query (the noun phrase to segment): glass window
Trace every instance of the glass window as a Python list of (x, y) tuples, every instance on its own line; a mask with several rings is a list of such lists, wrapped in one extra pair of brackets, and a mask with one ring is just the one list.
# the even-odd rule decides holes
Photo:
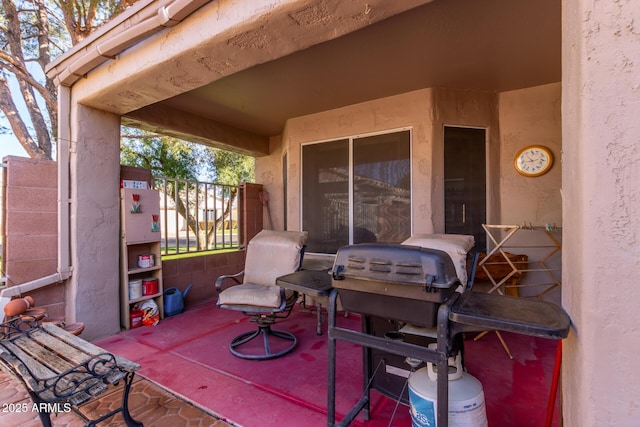
[(410, 130), (386, 134), (340, 140), (323, 143), (304, 145), (302, 149), (303, 180), (302, 185), (302, 219), (303, 229), (309, 232), (307, 251), (319, 253), (336, 253), (341, 246), (353, 243), (376, 242), (399, 243), (410, 236), (411, 213)]
[(374, 241), (392, 243), (399, 243), (410, 237), (410, 154), (409, 131), (355, 139), (353, 145), (353, 224), (353, 243), (362, 243)]
[(324, 253), (334, 253), (338, 248), (348, 243), (349, 210), (349, 140), (339, 140), (330, 142), (303, 146), (302, 155), (303, 180), (302, 193), (303, 228), (308, 232), (307, 250), (311, 252)]

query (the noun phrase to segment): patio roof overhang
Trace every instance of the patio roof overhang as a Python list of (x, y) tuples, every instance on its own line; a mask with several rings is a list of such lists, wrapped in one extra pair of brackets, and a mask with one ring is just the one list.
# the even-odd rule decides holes
[[(115, 20), (102, 32), (53, 63), (47, 73), (63, 85), (77, 85), (76, 95), (82, 104), (121, 115), (125, 124), (258, 156), (269, 154), (269, 137), (281, 134), (287, 119), (429, 87), (442, 87), (499, 92), (558, 82), (561, 78), (561, 6), (556, 0), (530, 1), (415, 0), (399, 2), (369, 1), (365, 3), (351, 2), (279, 1), (259, 9), (251, 2), (228, 6), (215, 2), (173, 1), (142, 1), (128, 14)], [(91, 50), (101, 53), (92, 62), (86, 59)], [(85, 61), (83, 67), (71, 70), (78, 61)]]

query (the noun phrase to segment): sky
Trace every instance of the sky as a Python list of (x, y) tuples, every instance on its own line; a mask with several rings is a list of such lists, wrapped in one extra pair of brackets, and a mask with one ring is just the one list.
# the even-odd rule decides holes
[(22, 147), (15, 137), (11, 134), (4, 135), (0, 135), (0, 159), (10, 155), (15, 156), (29, 157), (26, 152)]
[[(29, 157), (12, 132), (7, 118), (0, 111), (0, 127), (8, 129), (8, 134), (0, 133), (0, 161), (6, 156), (11, 155), (16, 156)], [(29, 115), (28, 114), (24, 102), (20, 96), (14, 96), (13, 99), (16, 104), (21, 116), (28, 120)], [(6, 76), (10, 88), (13, 93), (19, 93), (18, 85), (14, 77), (10, 74)], [(42, 73), (37, 66), (31, 66), (27, 65), (28, 69), (33, 75), (42, 79)], [(29, 126), (30, 122), (26, 124)]]

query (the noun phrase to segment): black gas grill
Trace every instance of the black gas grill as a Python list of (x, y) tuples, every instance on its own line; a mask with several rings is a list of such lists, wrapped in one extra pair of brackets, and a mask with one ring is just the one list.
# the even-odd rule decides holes
[(332, 273), (333, 277), (333, 287), (340, 290), (341, 303), (346, 311), (378, 316), (426, 327), (435, 327), (437, 310), (440, 304), (448, 300), (460, 284), (451, 258), (443, 251), (404, 245), (361, 244), (343, 247), (337, 253)]
[[(329, 351), (329, 378), (328, 425), (335, 426), (335, 399), (336, 339), (363, 345), (365, 349), (365, 389), (362, 397), (338, 425), (347, 426), (362, 410), (367, 419), (369, 408), (369, 388), (376, 388), (375, 378), (370, 378), (372, 370), (367, 361), (375, 359), (366, 349), (386, 352), (396, 356), (409, 357), (438, 365), (437, 422), (440, 427), (447, 427), (448, 390), (447, 365), (448, 358), (457, 352), (460, 332), (496, 329), (555, 339), (566, 338), (569, 330), (569, 318), (561, 308), (549, 303), (474, 292), (462, 288), (456, 274), (452, 259), (443, 251), (404, 245), (374, 243), (345, 246), (337, 252), (332, 273), (332, 289), (329, 301), (328, 347)], [(372, 324), (371, 317), (386, 319), (397, 325), (408, 324), (435, 329), (437, 350), (402, 339), (402, 334), (390, 334), (388, 329), (382, 337), (368, 326)], [(363, 314), (363, 330), (355, 331), (336, 327), (335, 319), (338, 296), (345, 311)], [(385, 393), (384, 387), (377, 389)]]

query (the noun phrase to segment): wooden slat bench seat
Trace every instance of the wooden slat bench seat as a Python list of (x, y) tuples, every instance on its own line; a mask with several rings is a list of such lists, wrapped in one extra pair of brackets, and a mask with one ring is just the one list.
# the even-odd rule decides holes
[(124, 381), (122, 406), (94, 420), (88, 420), (87, 426), (92, 426), (122, 411), (126, 424), (131, 427), (140, 427), (144, 425), (131, 417), (128, 407), (128, 399), (135, 372), (141, 366), (123, 358), (114, 355), (50, 323), (40, 325), (30, 320), (16, 319), (8, 322), (0, 324), (0, 366), (22, 383), (33, 401), (44, 427), (51, 426), (50, 412), (56, 408), (76, 409), (78, 405), (88, 401), (113, 386), (117, 386), (120, 381)]

